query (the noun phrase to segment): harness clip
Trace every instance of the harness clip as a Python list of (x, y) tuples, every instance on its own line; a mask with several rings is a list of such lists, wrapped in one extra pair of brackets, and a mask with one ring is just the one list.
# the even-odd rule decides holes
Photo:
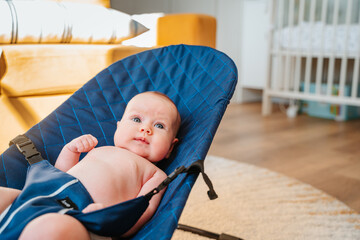
[(10, 141), (10, 146), (14, 144), (17, 148), (25, 157), (27, 161), (31, 164), (33, 164), (42, 160), (43, 160), (42, 156), (41, 155), (38, 151), (33, 143), (27, 136), (23, 135), (20, 135)]

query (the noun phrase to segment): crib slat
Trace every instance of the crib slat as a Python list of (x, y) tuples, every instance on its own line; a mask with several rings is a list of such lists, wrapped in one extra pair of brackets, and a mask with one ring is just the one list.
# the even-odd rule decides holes
[(356, 99), (358, 98), (356, 97), (360, 97), (360, 96), (357, 96), (358, 92), (359, 77), (360, 59), (360, 53), (357, 54), (359, 55), (355, 58), (354, 65), (354, 69), (352, 83), (352, 89), (351, 98)]
[(329, 61), (328, 75), (327, 84), (327, 95), (330, 96), (332, 95), (332, 91), (334, 78), (335, 68), (335, 58), (336, 48), (335, 50), (336, 44), (336, 37), (338, 20), (339, 8), (339, 0), (335, 0), (334, 7), (333, 15), (333, 19), (332, 28), (334, 29), (333, 33), (332, 42), (332, 52)]
[[(307, 52), (306, 62), (305, 75), (305, 79), (304, 92), (309, 93), (310, 91), (310, 83), (312, 64), (312, 41), (309, 41), (309, 44)], [(315, 17), (315, 13), (316, 1), (311, 1), (310, 10), (310, 30), (309, 39), (312, 39), (314, 28)]]
[(320, 95), (321, 93), (321, 85), (323, 73), (324, 52), (324, 44), (325, 37), (324, 39), (325, 31), (324, 33), (327, 15), (328, 0), (323, 0), (322, 2), (321, 19), (321, 23), (324, 25), (322, 29), (321, 36), (321, 47), (319, 55), (317, 64), (316, 77), (316, 82), (315, 93), (316, 95)]
[(340, 81), (339, 92), (339, 96), (344, 96), (345, 86), (346, 74), (347, 70), (348, 56), (347, 52), (349, 33), (349, 29), (351, 16), (351, 12), (352, 0), (348, 0), (347, 4), (346, 17), (346, 23), (344, 45), (344, 50), (342, 54), (341, 64), (340, 75)]
[[(300, 51), (296, 54), (295, 67), (295, 72), (294, 89), (296, 90), (300, 89), (301, 68), (301, 58), (302, 52), (301, 47), (300, 47)], [(298, 24), (302, 23), (304, 20), (305, 4), (305, 0), (300, 0), (299, 5), (299, 9)], [(299, 40), (299, 46), (303, 46), (302, 45), (302, 30), (303, 29), (299, 28), (299, 32), (298, 36)]]
[[(291, 84), (292, 85), (290, 81), (292, 78), (291, 55), (291, 51), (286, 51), (285, 56), (285, 61), (284, 86), (284, 90), (287, 91), (291, 88)], [(288, 11), (289, 12), (287, 21), (289, 29), (289, 33), (288, 37), (289, 37), (288, 41), (291, 46), (293, 40), (292, 36), (294, 23), (294, 0), (290, 0), (289, 2), (289, 6)]]

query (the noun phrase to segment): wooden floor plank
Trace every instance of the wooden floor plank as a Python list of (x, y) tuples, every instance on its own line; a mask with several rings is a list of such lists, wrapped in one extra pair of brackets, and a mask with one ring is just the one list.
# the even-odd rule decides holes
[(335, 197), (360, 213), (360, 120), (353, 120), (345, 122), (338, 122), (331, 120), (315, 118), (304, 115), (300, 115), (293, 119), (289, 119), (285, 114), (278, 110), (271, 115), (266, 117), (261, 116), (261, 103), (248, 103), (244, 104), (230, 104), (223, 118), (210, 149), (209, 154), (248, 163), (275, 171), (309, 184)]

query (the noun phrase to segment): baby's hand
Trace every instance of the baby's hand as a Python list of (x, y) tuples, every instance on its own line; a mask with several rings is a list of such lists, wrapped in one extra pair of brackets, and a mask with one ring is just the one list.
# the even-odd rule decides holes
[(98, 143), (98, 141), (96, 138), (89, 134), (85, 135), (83, 135), (79, 137), (74, 139), (65, 146), (72, 152), (77, 153), (88, 152), (94, 148)]

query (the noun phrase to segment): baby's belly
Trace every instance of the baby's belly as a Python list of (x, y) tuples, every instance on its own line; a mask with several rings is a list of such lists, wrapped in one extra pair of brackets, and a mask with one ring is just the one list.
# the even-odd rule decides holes
[(131, 164), (127, 164), (127, 161), (122, 162), (122, 164), (115, 164), (104, 161), (98, 161), (100, 160), (85, 157), (81, 162), (68, 171), (68, 173), (79, 179), (92, 197), (95, 203), (102, 203), (106, 207), (135, 198), (139, 192), (141, 187), (141, 183), (132, 168)]

